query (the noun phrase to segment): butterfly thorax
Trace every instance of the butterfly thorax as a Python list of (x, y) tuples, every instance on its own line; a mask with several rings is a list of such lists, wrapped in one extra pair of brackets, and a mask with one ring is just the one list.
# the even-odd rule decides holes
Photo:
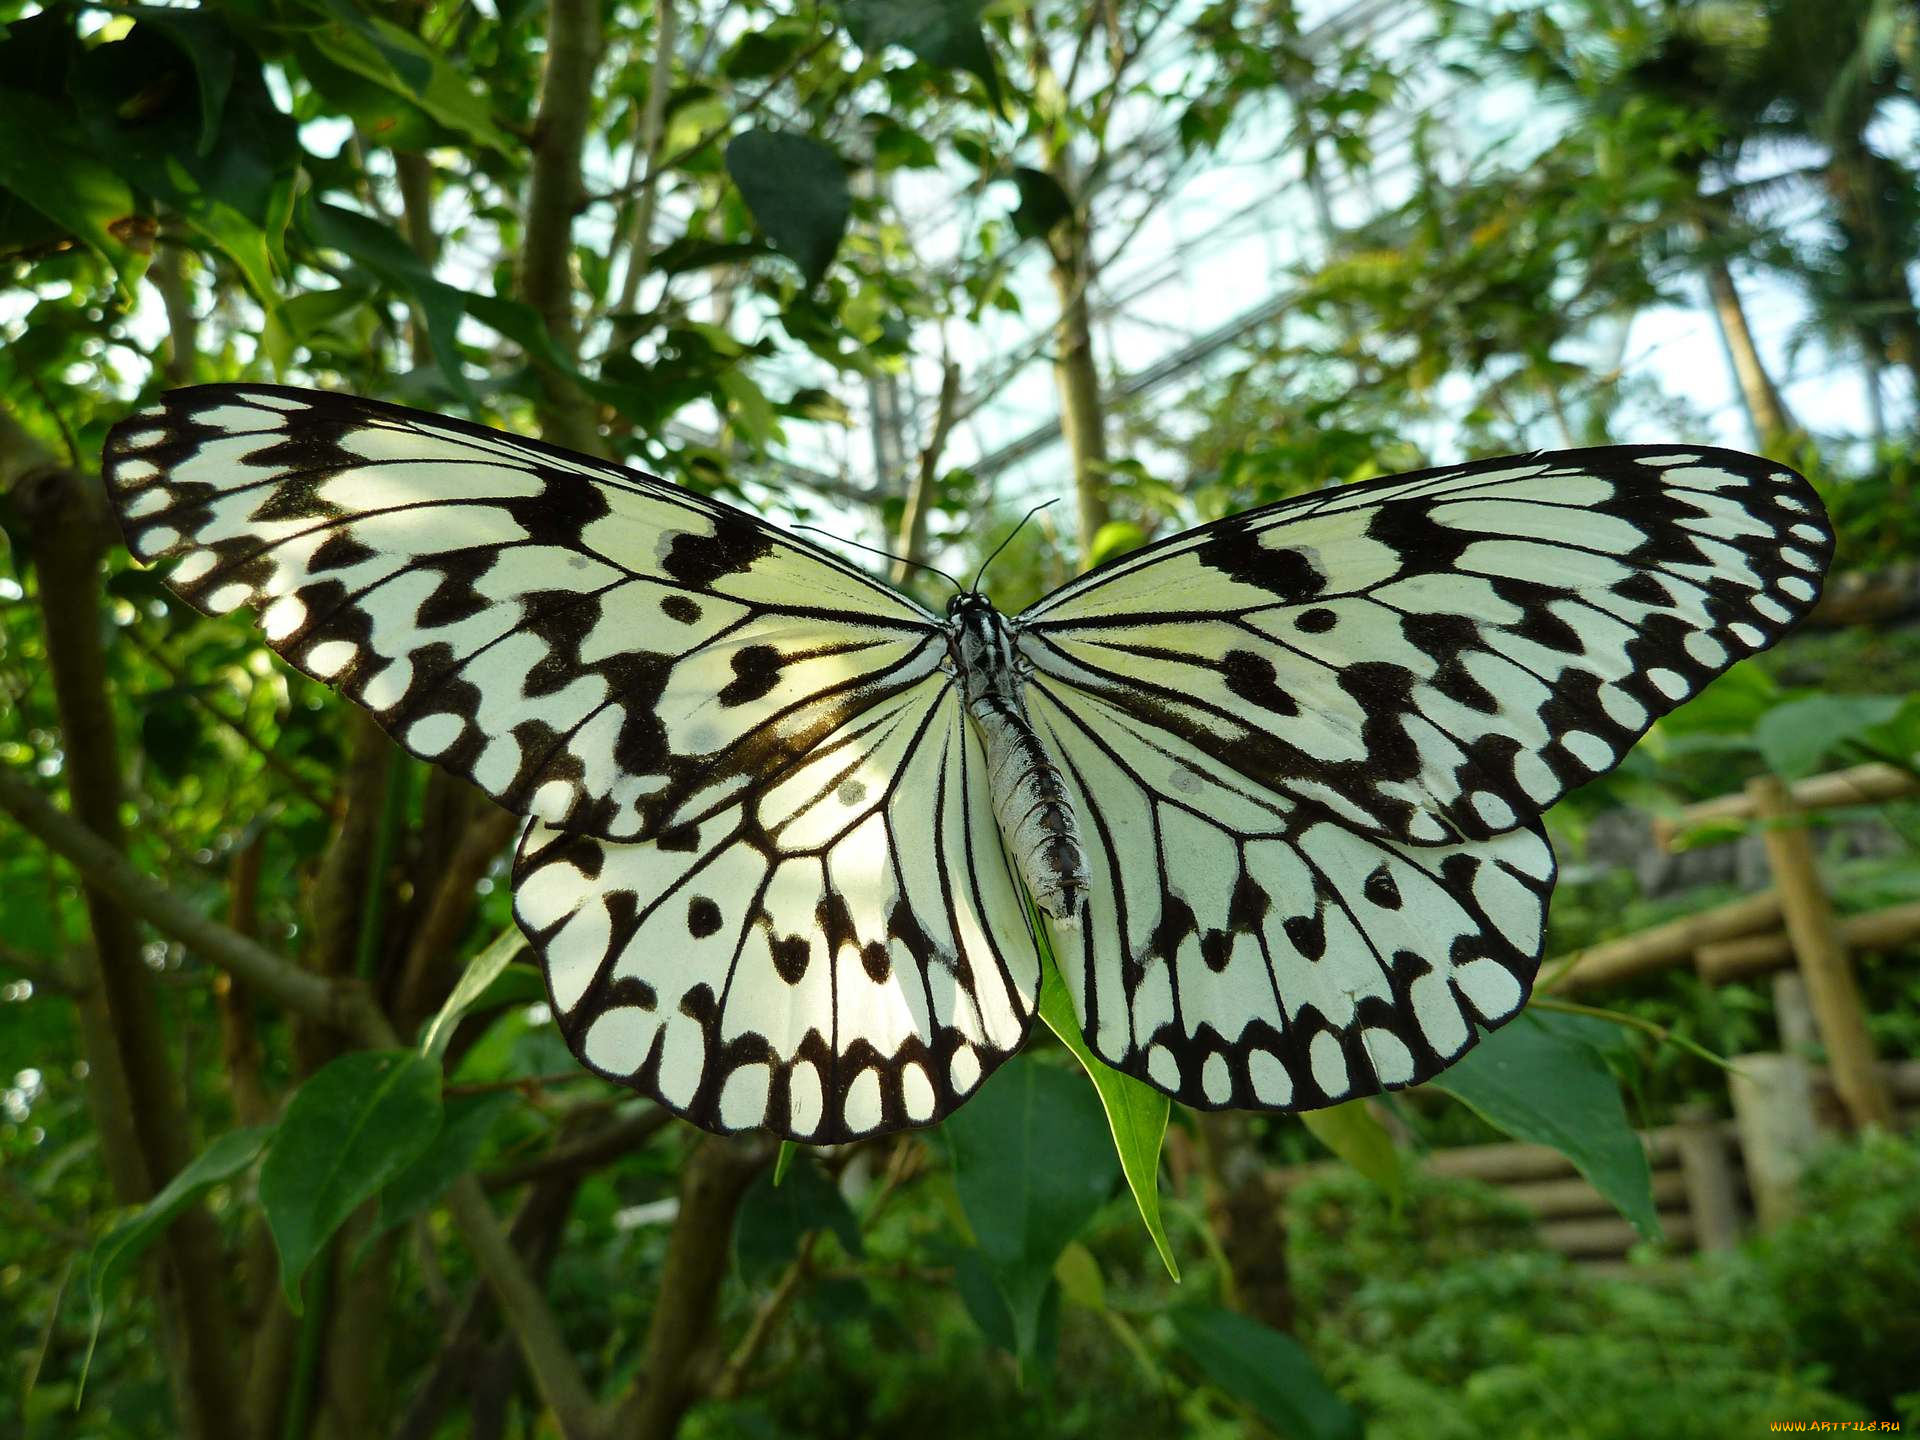
[(998, 829), (1038, 906), (1058, 922), (1076, 923), (1087, 894), (1088, 868), (1073, 809), (1060, 772), (1034, 730), (1022, 697), (1028, 664), (1020, 655), (1013, 630), (985, 596), (969, 591), (955, 597), (948, 610), (949, 651), (968, 711), (986, 748), (988, 779)]

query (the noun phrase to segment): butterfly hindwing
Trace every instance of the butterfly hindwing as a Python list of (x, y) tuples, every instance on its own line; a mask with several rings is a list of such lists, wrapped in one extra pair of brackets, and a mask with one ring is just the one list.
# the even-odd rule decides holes
[(358, 700), (409, 750), (469, 778), (508, 808), (610, 839), (641, 839), (670, 830), (719, 795), (750, 788), (862, 709), (930, 675), (946, 654), (938, 624), (919, 607), (828, 554), (731, 507), (635, 472), (479, 427), (347, 396), (263, 386), (212, 386), (170, 392), (159, 408), (116, 426), (106, 446), (105, 476), (133, 553), (146, 560), (174, 559), (169, 584), (211, 613), (258, 607), (268, 642), (297, 666)]
[(710, 1130), (767, 1129), (792, 1139), (824, 1144), (941, 1119), (1023, 1042), (1036, 1003), (1039, 970), (1018, 887), (995, 830), (981, 747), (946, 676), (935, 676), (868, 709), (743, 802), (726, 803), (657, 845), (617, 845), (533, 823), (523, 841), (515, 873), (515, 916), (545, 956), (554, 1012), (576, 1055), (593, 1070), (643, 1090)]
[(1053, 930), (1060, 963), (1090, 1045), (1107, 1062), (1194, 1106), (1302, 1110), (1425, 1080), (1525, 1004), (1535, 971), (1555, 862), (1537, 823), (1489, 840), (1438, 847), (1388, 841), (1238, 775), (1183, 738), (1149, 725), (1096, 695), (1080, 693), (1042, 676), (1027, 691), (1036, 728), (1060, 761), (1091, 865), (1090, 899), (1081, 928)]
[(1048, 596), (1019, 619), (1022, 653), (1052, 682), (1096, 694), (1147, 723), (1185, 737), (1223, 766), (1384, 838), (1429, 845), (1492, 837), (1528, 822), (1573, 787), (1613, 767), (1644, 730), (1736, 660), (1771, 644), (1816, 601), (1832, 541), (1818, 498), (1802, 477), (1767, 460), (1713, 449), (1622, 447), (1492, 461), (1331, 489), (1225, 519), (1116, 560)]

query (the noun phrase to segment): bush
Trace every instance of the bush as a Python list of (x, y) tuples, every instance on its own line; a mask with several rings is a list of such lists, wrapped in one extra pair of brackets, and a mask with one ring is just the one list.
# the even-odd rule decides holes
[(1755, 1282), (1731, 1291), (1726, 1270), (1681, 1279), (1677, 1288), (1599, 1280), (1539, 1246), (1526, 1215), (1496, 1191), (1466, 1182), (1416, 1181), (1397, 1215), (1385, 1197), (1349, 1176), (1301, 1191), (1292, 1201), (1289, 1250), (1310, 1331), (1303, 1337), (1328, 1376), (1367, 1417), (1372, 1440), (1464, 1440), (1485, 1435), (1630, 1440), (1649, 1435), (1764, 1433), (1769, 1419), (1865, 1419), (1866, 1410), (1824, 1387), (1819, 1355), (1793, 1345), (1784, 1330), (1751, 1324)]
[(1744, 1299), (1756, 1326), (1782, 1336), (1796, 1362), (1823, 1366), (1832, 1388), (1862, 1403), (1883, 1419), (1902, 1413), (1901, 1397), (1920, 1390), (1920, 1176), (1920, 1141), (1875, 1133), (1816, 1157), (1801, 1188), (1801, 1215), (1721, 1263), (1715, 1283)]

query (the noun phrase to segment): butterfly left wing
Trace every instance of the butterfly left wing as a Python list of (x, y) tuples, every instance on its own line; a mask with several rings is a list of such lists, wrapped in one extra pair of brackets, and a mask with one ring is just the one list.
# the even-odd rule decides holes
[(943, 1118), (1024, 1040), (1038, 996), (1039, 964), (1020, 892), (996, 831), (981, 743), (960, 706), (950, 677), (938, 673), (868, 709), (743, 799), (721, 802), (669, 841), (622, 845), (533, 823), (523, 838), (514, 873), (515, 917), (544, 956), (554, 1014), (574, 1053), (588, 1068), (651, 1095), (704, 1128), (726, 1132), (759, 1127), (808, 1144), (835, 1143)]
[(1320, 491), (1213, 523), (1119, 558), (1060, 588), (1016, 620), (1022, 654), (1051, 681), (1101, 696), (1138, 720), (1189, 739), (1217, 763), (1387, 840), (1440, 845), (1501, 834), (1540, 814), (1570, 789), (1613, 767), (1646, 729), (1735, 661), (1770, 645), (1815, 603), (1833, 542), (1813, 488), (1790, 469), (1754, 456), (1680, 447), (1619, 447), (1480, 462)]
[(717, 796), (741, 794), (857, 713), (935, 673), (947, 655), (944, 632), (925, 610), (828, 553), (733, 507), (636, 471), (480, 426), (348, 395), (260, 385), (211, 385), (168, 392), (157, 407), (115, 425), (105, 446), (104, 476), (132, 553), (146, 561), (173, 560), (168, 585), (208, 613), (258, 608), (265, 641), (293, 665), (355, 699), (407, 750), (469, 779), (508, 809), (616, 841), (670, 835)]
[(1029, 714), (1058, 763), (1078, 818), (1092, 878), (1080, 926), (1052, 928), (1057, 958), (1089, 1044), (1107, 1062), (1198, 1108), (1310, 1109), (1431, 1078), (1476, 1041), (1475, 1026), (1496, 1027), (1524, 1006), (1538, 961), (1554, 855), (1536, 822), (1489, 840), (1427, 847), (1388, 840), (1243, 778), (1187, 739), (1149, 724), (1104, 698), (1037, 674), (1026, 689)]

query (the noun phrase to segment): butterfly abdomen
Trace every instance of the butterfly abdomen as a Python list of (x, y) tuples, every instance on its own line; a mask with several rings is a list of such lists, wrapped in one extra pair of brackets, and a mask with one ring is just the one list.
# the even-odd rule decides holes
[(969, 712), (986, 749), (988, 782), (998, 829), (1036, 904), (1057, 922), (1077, 923), (1088, 889), (1088, 868), (1072, 805), (1059, 770), (1036, 733), (1024, 709), (1019, 663), (1006, 622), (981, 595), (961, 595), (951, 611), (953, 657)]

